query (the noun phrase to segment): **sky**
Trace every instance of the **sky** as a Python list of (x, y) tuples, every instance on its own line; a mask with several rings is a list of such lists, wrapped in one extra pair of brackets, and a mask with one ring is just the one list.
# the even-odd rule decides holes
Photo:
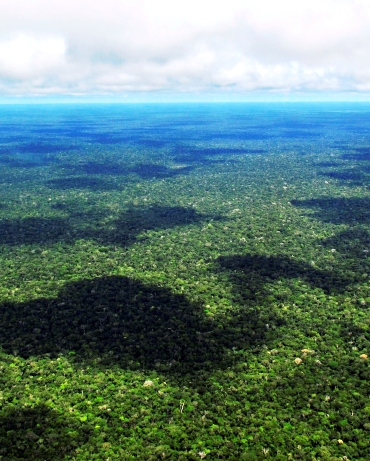
[(0, 102), (93, 102), (252, 101), (304, 101), (329, 100), (370, 101), (370, 0), (108, 0), (10, 0), (0, 2)]

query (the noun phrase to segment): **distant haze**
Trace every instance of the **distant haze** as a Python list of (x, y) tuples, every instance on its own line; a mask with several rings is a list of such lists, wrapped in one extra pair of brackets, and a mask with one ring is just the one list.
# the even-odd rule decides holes
[(45, 98), (64, 96), (79, 98), (94, 97), (134, 100), (136, 96), (142, 99), (202, 99), (211, 97), (215, 100), (259, 98), (269, 99), (319, 98), (370, 98), (370, 0), (185, 0), (3, 0), (0, 6), (0, 98), (34, 97)]

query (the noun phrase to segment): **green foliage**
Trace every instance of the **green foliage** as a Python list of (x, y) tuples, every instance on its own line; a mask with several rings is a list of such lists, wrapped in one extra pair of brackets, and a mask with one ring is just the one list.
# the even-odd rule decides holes
[[(6, 163), (2, 180), (7, 184), (0, 209), (0, 242), (3, 256), (0, 265), (0, 460), (205, 460), (370, 460), (369, 353), (370, 326), (369, 191), (366, 175), (353, 184), (348, 177), (316, 175), (317, 165), (332, 160), (331, 150), (302, 156), (284, 151), (264, 156), (233, 153), (233, 163), (209, 149), (198, 163), (189, 153), (179, 158), (167, 151), (129, 150), (123, 161), (119, 145), (103, 151), (92, 151), (78, 161), (70, 152), (60, 152), (55, 163), (32, 166), (32, 174), (22, 163)], [(337, 166), (321, 167), (332, 173), (343, 171), (349, 161), (336, 154)]]

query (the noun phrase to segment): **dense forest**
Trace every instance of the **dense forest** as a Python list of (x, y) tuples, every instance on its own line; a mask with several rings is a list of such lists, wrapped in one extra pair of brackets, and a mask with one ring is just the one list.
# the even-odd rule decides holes
[(255, 105), (90, 106), (55, 108), (3, 107), (0, 117), (1, 194), (0, 199), (0, 461), (112, 460), (370, 460), (370, 370), (369, 366), (370, 312), (370, 105)]

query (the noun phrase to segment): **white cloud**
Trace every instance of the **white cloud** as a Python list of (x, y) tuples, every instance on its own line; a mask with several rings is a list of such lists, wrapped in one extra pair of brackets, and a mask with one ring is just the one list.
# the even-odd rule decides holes
[(347, 91), (368, 92), (370, 87), (370, 2), (365, 0), (221, 0), (217, 2), (209, 0), (155, 0), (52, 0), (13, 0), (0, 4), (0, 94), (106, 94), (165, 91), (169, 93), (190, 92), (237, 92), (246, 94), (257, 91), (272, 92), (336, 92)]
[(39, 76), (46, 76), (50, 73), (61, 67), (64, 63), (66, 48), (63, 38), (49, 37), (40, 39), (30, 36), (20, 35), (12, 39), (6, 41), (0, 42), (0, 75), (8, 79), (23, 80), (32, 79)]

